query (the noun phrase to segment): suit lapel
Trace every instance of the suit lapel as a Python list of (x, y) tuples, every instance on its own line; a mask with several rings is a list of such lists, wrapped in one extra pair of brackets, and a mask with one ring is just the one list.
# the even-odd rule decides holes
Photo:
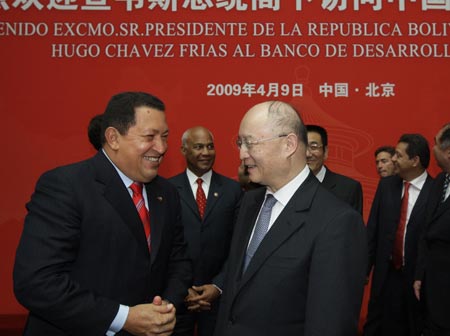
[(211, 212), (222, 196), (223, 192), (222, 184), (219, 178), (216, 173), (212, 172), (211, 183), (208, 193), (207, 198), (207, 202), (203, 221), (205, 222), (205, 220)]
[(93, 162), (96, 175), (96, 179), (104, 188), (104, 197), (112, 206), (119, 215), (122, 220), (132, 233), (139, 245), (148, 252), (143, 225), (132, 199), (126, 187), (115, 169), (101, 151), (93, 158)]
[(159, 184), (158, 181), (158, 176), (153, 181), (147, 184), (146, 185), (147, 196), (150, 210), (149, 211), (150, 215), (151, 237), (151, 263), (153, 263), (160, 247), (162, 237), (163, 227), (165, 220), (165, 214), (164, 209), (166, 205), (166, 199), (165, 199)]
[[(308, 211), (312, 204), (314, 195), (319, 185), (319, 182), (311, 172), (306, 180), (294, 194), (264, 238), (261, 243), (242, 277), (239, 287), (242, 288), (257, 272), (278, 247), (284, 243), (291, 236), (300, 230), (308, 218)], [(256, 217), (262, 202), (262, 199), (257, 207), (255, 217), (251, 223), (255, 223)], [(245, 242), (248, 243), (249, 237), (253, 228), (253, 224), (246, 236)], [(242, 255), (239, 260), (243, 260), (247, 246), (244, 246)]]
[(428, 204), (430, 208), (429, 211), (431, 211), (431, 222), (440, 216), (450, 208), (450, 196), (446, 199), (444, 203), (440, 203), (442, 195), (444, 181), (445, 175), (444, 173), (440, 173), (435, 181), (435, 186), (434, 190), (430, 194), (431, 198)]
[(412, 227), (416, 225), (416, 221), (413, 219), (417, 218), (417, 214), (426, 206), (428, 199), (428, 190), (430, 189), (432, 182), (432, 178), (428, 175), (426, 180), (423, 186), (415, 203), (410, 216), (410, 220), (408, 222), (408, 227)]
[(329, 190), (333, 190), (336, 186), (335, 174), (326, 167), (326, 171), (322, 184), (324, 186)]
[(176, 177), (175, 177), (174, 181), (181, 199), (188, 207), (199, 219), (200, 221), (200, 217), (197, 204), (194, 196), (192, 190), (189, 180), (187, 176), (186, 172), (184, 172)]

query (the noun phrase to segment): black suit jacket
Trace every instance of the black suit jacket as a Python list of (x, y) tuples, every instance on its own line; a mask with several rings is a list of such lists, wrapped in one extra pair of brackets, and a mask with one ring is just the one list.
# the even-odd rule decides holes
[(150, 302), (156, 294), (176, 304), (181, 304), (187, 292), (191, 275), (190, 261), (187, 257), (180, 217), (181, 212), (178, 193), (167, 181), (160, 177), (145, 185), (150, 208), (151, 234), (151, 254), (147, 248), (144, 229), (131, 197), (115, 169), (102, 152), (86, 161), (55, 169), (42, 175), (38, 182), (31, 200), (27, 205), (28, 212), (16, 256), (14, 271), (14, 287), (17, 300), (30, 311), (24, 335), (105, 335), (121, 304), (129, 306)]
[(326, 173), (322, 182), (322, 185), (332, 192), (335, 196), (351, 205), (351, 206), (361, 214), (363, 213), (363, 198), (362, 187), (360, 182), (346, 176), (335, 173), (330, 170), (326, 166)]
[(222, 288), (223, 286), (223, 273), (221, 273), (222, 267), (227, 258), (233, 230), (239, 208), (242, 195), (242, 191), (238, 182), (216, 173), (212, 171), (211, 183), (207, 197), (207, 203), (203, 220), (200, 217), (196, 201), (189, 182), (186, 172), (180, 174), (169, 179), (169, 180), (178, 190), (181, 200), (184, 231), (185, 238), (188, 243), (188, 249), (190, 257), (193, 262), (194, 285), (200, 285), (213, 283)]
[(356, 335), (367, 264), (367, 245), (365, 227), (359, 214), (320, 185), (318, 181), (311, 172), (308, 177), (295, 193), (264, 238), (244, 274), (242, 276), (242, 267), (247, 245), (265, 194), (265, 187), (249, 191), (244, 196), (233, 237), (228, 263), (228, 270), (215, 332), (215, 336), (253, 336), (276, 335), (290, 336), (333, 335), (349, 336)]
[(426, 303), (428, 313), (432, 321), (443, 328), (450, 329), (450, 321), (449, 317), (450, 307), (450, 197), (448, 197), (444, 203), (440, 203), (442, 193), (445, 174), (441, 173), (435, 178), (429, 197), (429, 201), (427, 205), (427, 221), (425, 230), (420, 247), (419, 266), (417, 272), (417, 279), (423, 279), (421, 294)]
[[(380, 179), (371, 209), (367, 226), (369, 246), (369, 263), (368, 274), (373, 266), (374, 268), (372, 279), (371, 300), (380, 296), (390, 265), (396, 232), (400, 215), (403, 181), (399, 176), (391, 176)], [(405, 263), (404, 268), (404, 272), (412, 294), (413, 288), (414, 274), (416, 269), (418, 245), (419, 238), (424, 228), (425, 223), (426, 205), (430, 192), (433, 179), (428, 175), (416, 202), (412, 210), (407, 226), (405, 239), (404, 254)]]

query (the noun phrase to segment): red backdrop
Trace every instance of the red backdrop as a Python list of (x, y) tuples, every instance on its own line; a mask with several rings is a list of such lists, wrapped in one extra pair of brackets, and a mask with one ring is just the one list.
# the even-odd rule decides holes
[[(435, 132), (449, 119), (450, 87), (449, 12), (450, 2), (374, 1), (365, 3), (340, 1), (304, 1), (299, 10), (300, 1), (227, 1), (223, 0), (199, 1), (163, 0), (131, 1), (91, 0), (25, 1), (0, 0), (0, 62), (2, 66), (0, 88), (0, 108), (3, 118), (4, 147), (1, 174), (3, 185), (0, 206), (0, 280), (0, 314), (19, 314), (25, 311), (15, 300), (12, 289), (12, 272), (15, 250), (22, 229), (25, 207), (38, 177), (44, 170), (91, 156), (94, 152), (87, 139), (86, 128), (91, 117), (102, 112), (111, 95), (121, 91), (138, 90), (153, 93), (166, 102), (170, 130), (169, 151), (159, 172), (165, 177), (171, 176), (182, 170), (183, 162), (178, 150), (182, 132), (189, 127), (203, 124), (215, 133), (217, 152), (216, 171), (235, 178), (239, 161), (234, 142), (242, 115), (258, 101), (280, 99), (292, 103), (300, 110), (305, 122), (321, 124), (328, 129), (330, 148), (328, 164), (332, 169), (360, 180), (364, 191), (365, 219), (368, 214), (378, 179), (375, 171), (373, 152), (379, 145), (394, 144), (402, 133), (423, 133), (433, 145)], [(225, 32), (206, 30), (207, 23), (232, 23)], [(247, 9), (222, 8), (221, 5), (247, 4)], [(182, 32), (192, 23), (204, 32)], [(439, 171), (433, 159), (429, 170), (433, 175)], [(148, 30), (152, 24), (164, 26), (163, 31)]]

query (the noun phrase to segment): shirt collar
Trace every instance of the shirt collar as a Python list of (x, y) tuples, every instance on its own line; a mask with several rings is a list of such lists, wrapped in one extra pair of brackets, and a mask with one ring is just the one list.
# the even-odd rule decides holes
[(419, 190), (421, 190), (427, 178), (428, 174), (426, 170), (424, 170), (424, 172), (422, 174), (410, 181), (409, 182), (413, 187)]
[(125, 175), (113, 162), (109, 157), (104, 149), (102, 149), (103, 153), (116, 170), (124, 184), (128, 189), (129, 187), (134, 181)]
[(322, 165), (322, 166), (319, 172), (317, 173), (316, 178), (322, 183), (324, 179), (327, 169), (326, 169), (325, 165)]
[[(186, 173), (191, 187), (197, 184), (196, 183), (196, 182), (199, 177), (197, 176), (188, 168), (186, 168)], [(208, 185), (209, 186), (211, 182), (212, 174), (212, 170), (209, 170), (209, 171), (202, 175), (200, 178), (202, 178), (204, 184)]]
[(273, 194), (277, 201), (281, 203), (284, 208), (289, 201), (297, 190), (307, 178), (310, 172), (309, 166), (305, 165), (304, 169), (300, 173), (284, 186), (278, 190), (274, 194), (267, 189), (266, 190), (266, 194)]

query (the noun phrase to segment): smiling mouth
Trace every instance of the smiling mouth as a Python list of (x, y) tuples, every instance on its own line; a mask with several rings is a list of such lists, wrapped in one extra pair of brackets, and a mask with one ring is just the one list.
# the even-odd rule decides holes
[(151, 156), (144, 156), (144, 159), (148, 161), (156, 163), (160, 163), (162, 159), (162, 156), (157, 157)]

